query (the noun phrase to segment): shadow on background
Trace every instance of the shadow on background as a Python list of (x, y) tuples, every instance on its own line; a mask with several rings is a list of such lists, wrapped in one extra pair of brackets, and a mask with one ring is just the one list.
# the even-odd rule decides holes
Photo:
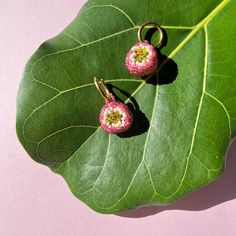
[(227, 153), (226, 162), (226, 167), (224, 173), (218, 179), (202, 188), (190, 194), (176, 203), (172, 205), (168, 206), (147, 206), (136, 209), (131, 211), (118, 214), (117, 215), (122, 217), (135, 218), (139, 218), (157, 214), (163, 211), (170, 210), (200, 211), (205, 210), (236, 198), (236, 139), (234, 139), (229, 148)]

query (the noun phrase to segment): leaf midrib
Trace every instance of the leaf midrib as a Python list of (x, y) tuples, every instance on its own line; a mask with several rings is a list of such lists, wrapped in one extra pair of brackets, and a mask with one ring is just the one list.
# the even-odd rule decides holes
[[(171, 53), (168, 57), (171, 58), (193, 37), (203, 26), (203, 25), (214, 17), (226, 4), (230, 2), (230, 0), (224, 0), (212, 11), (202, 20), (196, 25), (194, 26), (162, 26), (163, 28), (170, 29), (192, 29), (188, 35)], [(107, 39), (124, 33), (139, 28), (140, 26), (133, 24), (133, 21), (131, 20), (133, 27), (126, 29), (123, 30), (113, 34), (109, 35), (103, 37), (90, 42), (86, 43), (80, 45), (69, 49), (61, 50), (48, 54), (45, 55), (36, 60), (32, 65), (31, 69), (31, 73), (33, 77), (34, 78), (33, 71), (34, 68), (37, 63), (47, 57), (55, 55), (62, 53), (71, 51), (79, 49), (83, 47), (88, 46)], [(65, 92), (58, 90), (58, 89), (51, 86), (36, 79), (34, 79), (33, 80), (38, 82), (50, 88), (59, 92), (60, 93)], [(98, 5), (92, 7), (99, 7), (106, 6), (115, 7), (112, 5)], [(74, 40), (77, 40), (65, 32), (63, 32), (66, 36), (70, 37)], [(125, 12), (125, 16), (127, 17), (128, 16), (130, 20), (130, 18)], [(124, 13), (124, 11), (118, 8), (120, 11)], [(89, 9), (91, 8), (89, 8), (84, 10), (84, 11)]]
[[(206, 24), (216, 16), (230, 1), (231, 0), (224, 0), (216, 7), (202, 20), (195, 26), (193, 26), (193, 28), (183, 41), (171, 52), (167, 58), (173, 58), (184, 46), (187, 42), (191, 40), (196, 33)], [(65, 163), (69, 162), (72, 157), (84, 146), (84, 144), (88, 142), (97, 132), (101, 127), (99, 127), (80, 147), (72, 154), (70, 158), (68, 158), (65, 162), (61, 163), (58, 167), (54, 168), (54, 171), (59, 171), (59, 170)], [(138, 86), (138, 87), (125, 102), (126, 103), (139, 92), (139, 91), (147, 81), (147, 80), (151, 78), (149, 76), (147, 79), (142, 82), (140, 86)], [(159, 71), (163, 66), (163, 65), (170, 59), (168, 59), (162, 63), (159, 68)], [(50, 54), (46, 55), (49, 56)]]
[[(152, 196), (152, 200), (156, 194), (158, 194), (164, 198), (169, 199), (178, 193), (183, 184), (184, 183), (188, 168), (190, 157), (192, 153), (193, 148), (199, 119), (204, 97), (206, 93), (206, 83), (207, 75), (208, 53), (208, 38), (207, 25), (212, 18), (228, 3), (228, 1), (224, 1), (213, 10), (210, 14), (199, 23), (199, 27), (195, 27), (198, 29), (193, 29), (187, 37), (181, 43), (169, 56), (169, 57), (173, 58), (176, 53), (195, 35), (204, 25), (205, 39), (205, 50), (204, 69), (204, 73), (202, 93), (200, 99), (199, 107), (198, 108), (196, 120), (194, 126), (193, 134), (189, 153), (187, 157), (184, 173), (179, 185), (176, 190), (171, 194), (168, 196), (164, 196), (156, 191), (156, 189), (154, 185), (153, 184), (152, 176), (150, 171), (147, 172), (149, 172), (150, 179), (155, 193), (153, 197)], [(147, 168), (149, 169), (145, 161), (145, 153), (144, 151), (143, 157), (129, 185), (128, 186), (126, 191), (118, 201), (111, 206), (107, 208), (101, 207), (96, 204), (99, 208), (104, 209), (110, 209), (116, 206), (122, 199), (126, 197), (136, 175), (142, 163), (145, 163)], [(229, 114), (223, 104), (216, 99), (222, 106), (225, 111), (230, 122)], [(149, 131), (148, 133), (145, 144), (146, 144), (149, 137), (150, 132), (151, 128), (151, 123), (150, 126)], [(137, 90), (131, 95), (131, 96), (135, 96)], [(230, 123), (229, 125), (229, 130), (231, 134), (231, 132)], [(158, 93), (156, 91), (156, 96), (155, 100), (157, 100), (157, 95)], [(219, 167), (219, 168), (214, 171), (216, 171), (222, 167)], [(144, 85), (142, 84), (139, 86), (141, 87)], [(140, 88), (138, 88), (139, 92)], [(198, 161), (200, 161), (199, 158)], [(155, 105), (154, 108), (155, 110)], [(96, 182), (98, 181), (97, 179)]]

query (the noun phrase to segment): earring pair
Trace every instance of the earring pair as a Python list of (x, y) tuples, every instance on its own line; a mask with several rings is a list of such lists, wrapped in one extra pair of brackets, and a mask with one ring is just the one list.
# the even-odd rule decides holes
[[(125, 60), (125, 64), (130, 74), (135, 76), (142, 77), (152, 73), (157, 69), (158, 65), (158, 55), (156, 47), (160, 47), (164, 40), (164, 34), (162, 29), (157, 23), (147, 22), (140, 27), (138, 31), (138, 36), (139, 42), (134, 45), (128, 53)], [(133, 115), (128, 106), (124, 103), (116, 100), (114, 95), (110, 92), (107, 86), (103, 80), (98, 81), (97, 78), (94, 78), (94, 83), (98, 91), (103, 98), (106, 103), (101, 110), (99, 118), (101, 126), (106, 132), (113, 134), (117, 134), (122, 133), (128, 130), (131, 126), (133, 122)], [(155, 46), (151, 45), (147, 40), (143, 40), (142, 33), (146, 27), (151, 27), (156, 29), (160, 33), (158, 44)]]

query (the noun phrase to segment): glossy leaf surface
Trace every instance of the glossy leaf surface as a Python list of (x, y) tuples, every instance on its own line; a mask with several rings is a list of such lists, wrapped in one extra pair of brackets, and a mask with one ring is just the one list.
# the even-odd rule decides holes
[[(34, 160), (48, 166), (55, 172), (63, 176), (74, 194), (97, 212), (112, 213), (131, 209), (144, 204), (170, 204), (196, 189), (212, 181), (222, 173), (224, 166), (224, 158), (228, 145), (236, 130), (236, 62), (236, 46), (235, 42), (236, 32), (236, 5), (233, 1), (175, 0), (164, 1), (158, 0), (90, 0), (84, 6), (74, 21), (58, 36), (46, 42), (40, 47), (27, 64), (18, 94), (17, 115), (17, 133), (22, 144)], [(124, 64), (126, 54), (137, 41), (137, 33), (139, 26), (147, 21), (158, 22), (166, 31), (168, 38), (167, 44), (161, 51), (163, 60), (158, 73), (149, 79), (136, 78), (129, 75)], [(135, 115), (135, 123), (129, 132), (123, 135), (109, 135), (100, 128), (98, 118), (100, 110), (104, 104), (93, 83), (94, 76), (104, 79), (118, 98), (128, 103)]]

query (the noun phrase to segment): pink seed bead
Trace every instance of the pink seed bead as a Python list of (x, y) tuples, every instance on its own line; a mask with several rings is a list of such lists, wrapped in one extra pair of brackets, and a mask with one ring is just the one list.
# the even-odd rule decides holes
[[(158, 57), (157, 52), (154, 46), (153, 46), (147, 41), (143, 41), (145, 42), (140, 42), (134, 45), (128, 53), (126, 59), (126, 66), (131, 75), (137, 76), (138, 77), (142, 77), (147, 75), (150, 74), (155, 71), (158, 65)], [(149, 56), (143, 58), (145, 59), (141, 62), (139, 59), (138, 61), (136, 60), (138, 55), (137, 54), (137, 50), (139, 50), (143, 48), (144, 46), (145, 48), (145, 49)]]
[[(130, 110), (127, 105), (121, 102), (117, 101), (110, 101), (105, 104), (102, 109), (100, 115), (99, 119), (101, 124), (101, 126), (105, 131), (109, 133), (114, 134), (122, 133), (126, 131), (131, 127), (133, 120), (133, 116)], [(118, 117), (119, 122), (111, 122), (111, 120), (109, 120), (109, 114), (110, 116), (115, 113), (114, 112), (119, 115), (119, 119)]]

